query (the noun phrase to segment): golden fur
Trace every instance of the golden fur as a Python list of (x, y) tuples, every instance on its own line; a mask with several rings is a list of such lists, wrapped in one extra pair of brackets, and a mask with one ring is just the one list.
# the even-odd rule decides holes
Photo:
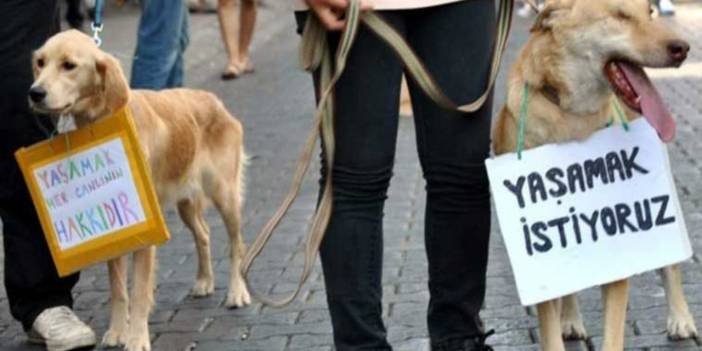
[[(603, 72), (605, 63), (612, 59), (624, 59), (642, 66), (653, 67), (676, 66), (668, 57), (667, 44), (679, 38), (658, 21), (652, 18), (647, 0), (558, 0), (546, 2), (546, 7), (537, 18), (530, 37), (509, 74), (507, 100), (497, 119), (493, 136), (495, 154), (501, 154), (515, 151), (517, 147), (518, 117), (525, 82), (529, 90), (528, 115), (526, 120), (525, 147), (532, 148), (544, 144), (584, 139), (605, 125), (612, 114), (609, 103), (614, 96)], [(563, 338), (585, 338), (586, 334), (575, 294), (561, 299), (538, 304), (538, 310), (542, 349), (546, 351), (564, 351)], [(625, 280), (603, 286), (604, 314), (604, 338), (602, 351), (618, 351), (623, 349), (629, 283)], [(675, 266), (661, 270), (669, 306), (668, 333), (671, 338), (688, 338), (698, 334), (683, 293), (680, 269)]]
[[(219, 99), (211, 93), (187, 89), (175, 89), (160, 91), (130, 90), (118, 61), (97, 48), (91, 38), (72, 29), (52, 37), (35, 53), (33, 61), (35, 80), (33, 87), (41, 87), (48, 93), (41, 102), (32, 102), (33, 109), (57, 115), (73, 115), (78, 128), (109, 115), (127, 105), (133, 114), (140, 141), (150, 167), (156, 191), (163, 206), (175, 204), (183, 221), (193, 234), (198, 252), (198, 274), (192, 294), (196, 296), (211, 295), (214, 290), (214, 277), (210, 256), (209, 229), (203, 215), (207, 202), (211, 201), (222, 216), (231, 242), (229, 291), (226, 303), (227, 307), (239, 307), (250, 303), (250, 297), (239, 268), (244, 251), (240, 228), (240, 219), (243, 190), (242, 180), (244, 164), (243, 129), (239, 121), (229, 114)], [(128, 351), (150, 350), (148, 316), (154, 301), (153, 296), (155, 285), (155, 246), (134, 253), (134, 272), (131, 302), (127, 294), (127, 256), (110, 261), (108, 265), (112, 292), (112, 307), (110, 327), (103, 338), (103, 344), (109, 346), (124, 344)]]

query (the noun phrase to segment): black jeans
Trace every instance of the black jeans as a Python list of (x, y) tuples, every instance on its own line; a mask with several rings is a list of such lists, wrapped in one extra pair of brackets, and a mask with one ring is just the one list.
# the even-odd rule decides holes
[[(321, 256), (334, 335), (337, 350), (390, 350), (381, 317), (383, 235), (382, 224), (384, 202), (392, 174), (398, 126), (398, 111), (402, 65), (391, 50), (364, 26), (359, 33), (349, 57), (346, 70), (336, 87), (336, 104), (335, 129), (336, 147), (333, 179), (334, 207), (331, 221), (321, 248)], [(427, 202), (425, 217), (425, 238), (429, 269), (429, 289), (431, 296), (428, 308), (428, 325), (433, 350), (455, 350), (465, 340), (484, 333), (479, 311), (484, 301), (490, 222), (489, 188), (484, 162), (489, 153), (492, 103), (491, 99), (476, 113), (465, 115), (442, 109), (425, 96), (410, 78), (409, 85), (414, 110), (418, 151), (426, 182)], [(383, 17), (402, 33), (446, 93), (457, 103), (465, 103), (478, 97), (486, 87), (490, 65), (495, 26), (494, 0), (470, 0), (443, 6), (422, 9), (382, 12)], [(331, 35), (330, 42), (334, 49), (338, 43), (338, 35)], [(304, 14), (298, 14), (299, 24), (304, 22)]]
[(59, 29), (57, 4), (55, 0), (2, 0), (0, 4), (0, 87), (0, 167), (0, 215), (3, 225), (5, 287), (7, 292), (11, 314), (22, 323), (25, 329), (30, 328), (38, 314), (47, 308), (62, 305), (72, 306), (71, 290), (78, 280), (77, 274), (64, 278), (58, 277), (30, 197), (13, 154), (19, 147), (29, 145), (47, 137), (38, 123), (44, 124), (43, 128), (50, 129), (50, 123), (44, 118), (32, 115), (28, 105), (27, 92), (33, 81), (31, 66), (31, 53)]

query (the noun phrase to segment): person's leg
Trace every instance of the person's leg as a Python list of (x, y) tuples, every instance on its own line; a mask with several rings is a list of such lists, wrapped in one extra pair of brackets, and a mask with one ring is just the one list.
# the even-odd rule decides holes
[[(335, 132), (336, 148), (334, 158), (333, 189), (334, 200), (332, 216), (320, 250), (326, 287), (328, 304), (333, 326), (336, 351), (362, 350), (390, 350), (382, 320), (382, 260), (383, 248), (382, 223), (384, 202), (392, 173), (398, 124), (399, 90), (402, 72), (399, 62), (392, 51), (382, 42), (362, 26), (349, 56), (345, 72), (335, 88)], [(402, 22), (399, 16), (387, 15), (388, 20), (401, 27)], [(332, 34), (330, 44), (333, 50), (338, 44), (338, 34)], [(322, 185), (326, 176), (322, 171)]]
[[(428, 326), (433, 350), (471, 350), (471, 344), (484, 333), (479, 315), (484, 299), (490, 225), (490, 194), (484, 161), (489, 154), (492, 105), (491, 99), (477, 112), (467, 115), (442, 109), (421, 92), (413, 80), (408, 79), (417, 129), (418, 150), (427, 185), (427, 204), (425, 218), (425, 237), (429, 268), (429, 288), (431, 296), (428, 311)], [(495, 5), (493, 0), (471, 0), (448, 5), (413, 11), (407, 22), (407, 38), (438, 84), (454, 102), (464, 104), (480, 96), (487, 84), (495, 27)]]
[(241, 72), (238, 61), (240, 56), (239, 49), (239, 26), (237, 13), (237, 0), (218, 0), (217, 10), (221, 33), (224, 46), (227, 53), (228, 59), (226, 66), (222, 74), (222, 79), (229, 79), (236, 78)]
[[(43, 129), (52, 128), (43, 118), (38, 122), (30, 111), (27, 102), (27, 92), (33, 81), (31, 66), (31, 53), (53, 34), (59, 30), (58, 19), (58, 7), (55, 1), (28, 1), (0, 2), (0, 57), (0, 77), (0, 114), (5, 122), (0, 125), (0, 169), (4, 170), (0, 176), (0, 215), (3, 223), (2, 234), (5, 253), (4, 263), (5, 283), (11, 313), (27, 330), (31, 329), (35, 319), (46, 308), (64, 305), (71, 306), (73, 302), (71, 291), (78, 280), (78, 274), (59, 279), (55, 268), (32, 202), (14, 157), (15, 150), (46, 138)], [(43, 127), (37, 126), (39, 122), (43, 123)]]
[(82, 0), (66, 0), (67, 5), (66, 16), (66, 20), (72, 28), (81, 29), (83, 25), (84, 19), (82, 12)]
[(255, 28), (257, 15), (257, 0), (241, 0), (241, 2), (239, 44), (239, 56), (238, 60), (241, 69), (245, 72), (253, 72), (253, 66), (250, 60), (249, 53), (249, 49), (253, 36)]
[(183, 6), (183, 10), (180, 14), (181, 27), (180, 31), (178, 51), (177, 57), (170, 74), (167, 83), (167, 87), (171, 88), (184, 86), (185, 64), (184, 56), (190, 40), (189, 31), (189, 12)]
[(141, 0), (142, 12), (137, 37), (137, 46), (132, 66), (131, 81), (132, 88), (152, 89), (157, 90), (170, 87), (169, 82), (176, 63), (178, 62), (182, 45), (183, 17), (187, 11), (183, 0)]

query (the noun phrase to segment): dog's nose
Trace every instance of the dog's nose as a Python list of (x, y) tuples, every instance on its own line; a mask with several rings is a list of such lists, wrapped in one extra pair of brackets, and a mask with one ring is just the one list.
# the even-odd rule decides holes
[(43, 87), (39, 86), (34, 86), (30, 88), (29, 93), (29, 97), (33, 102), (38, 103), (45, 99), (47, 95), (47, 92)]
[(690, 45), (686, 41), (680, 40), (674, 40), (668, 43), (668, 51), (670, 58), (674, 60), (677, 63), (681, 63), (685, 60), (690, 49)]

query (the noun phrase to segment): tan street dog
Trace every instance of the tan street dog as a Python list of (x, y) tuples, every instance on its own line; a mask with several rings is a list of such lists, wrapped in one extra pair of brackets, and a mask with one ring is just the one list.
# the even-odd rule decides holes
[[(544, 144), (584, 139), (605, 126), (613, 114), (610, 103), (615, 96), (633, 111), (643, 113), (662, 139), (668, 141), (673, 137), (675, 124), (657, 92), (641, 67), (678, 67), (686, 58), (690, 46), (651, 16), (648, 0), (547, 0), (546, 7), (537, 18), (528, 42), (521, 52), (509, 75), (507, 101), (498, 118), (494, 133), (494, 147), (497, 154), (515, 151), (517, 146), (520, 106), (526, 83), (529, 94), (525, 136), (525, 148), (532, 148)], [(586, 334), (575, 295), (537, 305), (542, 349), (548, 351), (564, 351), (563, 338), (584, 338)], [(628, 300), (628, 282), (624, 280), (603, 286), (604, 314), (604, 351), (623, 350), (626, 313)], [(678, 266), (662, 269), (669, 310), (668, 333), (671, 338), (688, 338), (696, 335), (697, 331), (682, 290), (681, 273)]]
[[(211, 295), (214, 290), (214, 278), (210, 255), (209, 229), (203, 215), (207, 202), (211, 201), (222, 216), (230, 238), (230, 265), (229, 290), (226, 302), (227, 307), (238, 307), (250, 304), (250, 296), (239, 269), (244, 250), (240, 229), (240, 217), (243, 193), (242, 176), (244, 166), (243, 129), (239, 121), (227, 111), (220, 100), (211, 93), (187, 89), (176, 89), (160, 91), (130, 90), (118, 61), (108, 54), (98, 49), (91, 38), (73, 29), (54, 36), (35, 52), (33, 62), (35, 81), (29, 93), (30, 103), (35, 110), (54, 115), (73, 115), (79, 128), (127, 106), (132, 112), (142, 147), (151, 169), (153, 181), (162, 206), (176, 204), (181, 218), (193, 234), (198, 252), (198, 274), (192, 294), (196, 296)], [(150, 247), (135, 253), (133, 283), (130, 305), (127, 290), (127, 257), (120, 257), (108, 263), (112, 294), (112, 306), (110, 326), (103, 338), (103, 344), (110, 346), (122, 344), (130, 351), (150, 350), (148, 316), (154, 302), (153, 293), (155, 286), (155, 247)]]

